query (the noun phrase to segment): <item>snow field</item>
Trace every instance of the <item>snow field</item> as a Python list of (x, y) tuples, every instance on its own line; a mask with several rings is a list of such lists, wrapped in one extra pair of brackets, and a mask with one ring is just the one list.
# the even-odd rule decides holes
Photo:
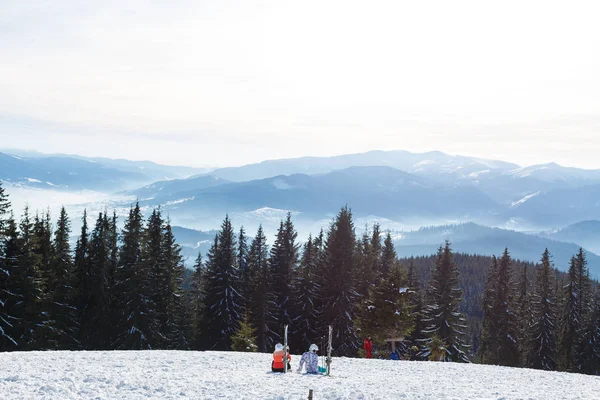
[(285, 374), (270, 373), (271, 354), (223, 352), (143, 351), (104, 351), (99, 352), (28, 352), (0, 353), (0, 399), (186, 399), (307, 399), (309, 389), (314, 389), (314, 400), (329, 399), (420, 399), (487, 400), (532, 399), (549, 400), (600, 399), (600, 377), (490, 366), (443, 363), (333, 358), (331, 377), (295, 374), (301, 356), (292, 356), (293, 373)]

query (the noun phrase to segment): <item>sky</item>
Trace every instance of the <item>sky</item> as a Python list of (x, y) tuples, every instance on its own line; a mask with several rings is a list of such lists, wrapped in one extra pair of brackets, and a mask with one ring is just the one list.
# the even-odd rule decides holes
[(600, 23), (600, 3), (593, 1), (379, 1), (277, 0), (273, 1), (225, 0), (122, 1), (6, 0), (0, 1), (0, 147), (152, 161), (173, 165), (218, 166), (239, 165), (267, 159), (345, 154), (378, 149), (432, 150), (511, 161), (523, 165), (551, 162), (586, 168), (600, 168)]

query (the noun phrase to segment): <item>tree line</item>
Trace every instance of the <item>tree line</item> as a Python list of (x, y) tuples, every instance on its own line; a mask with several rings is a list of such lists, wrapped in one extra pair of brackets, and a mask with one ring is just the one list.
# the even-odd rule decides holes
[(395, 339), (402, 358), (417, 360), (468, 361), (598, 374), (600, 362), (600, 296), (596, 283), (590, 279), (583, 251), (574, 257), (568, 274), (559, 274), (553, 267), (547, 250), (537, 266), (512, 260), (507, 249), (501, 259), (454, 254), (448, 241), (440, 247), (436, 256), (398, 260), (391, 234), (383, 232), (377, 224), (357, 236), (350, 208), (343, 206), (328, 228), (300, 243), (290, 214), (281, 222), (271, 246), (261, 226), (251, 238), (242, 227), (238, 232), (226, 216), (207, 254), (199, 255), (191, 272), (186, 270), (169, 222), (158, 208), (145, 220), (138, 204), (132, 206), (121, 230), (117, 229), (117, 215), (100, 212), (93, 227), (88, 227), (86, 214), (74, 249), (69, 245), (70, 223), (64, 207), (54, 227), (48, 213), (32, 216), (26, 207), (18, 223), (11, 212), (8, 198), (0, 185), (0, 351), (67, 349), (118, 349), (129, 350), (154, 349), (238, 350), (269, 352), (282, 338), (283, 326), (288, 324), (291, 352), (301, 352), (325, 335), (328, 324), (333, 326), (334, 355), (358, 356), (363, 336), (371, 336), (377, 348), (384, 350), (388, 339)]

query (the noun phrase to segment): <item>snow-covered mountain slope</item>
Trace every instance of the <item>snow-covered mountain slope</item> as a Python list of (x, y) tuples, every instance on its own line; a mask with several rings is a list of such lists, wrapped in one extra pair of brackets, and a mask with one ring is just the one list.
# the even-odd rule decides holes
[[(134, 352), (111, 351), (107, 352), (24, 352), (0, 353), (0, 399), (141, 399), (152, 398), (175, 399), (306, 399), (310, 388), (314, 391), (314, 400), (329, 399), (458, 399), (464, 400), (503, 399), (560, 400), (573, 399), (597, 399), (600, 391), (600, 380), (596, 377), (573, 374), (467, 364), (333, 358), (332, 377), (297, 374), (275, 374), (270, 372), (271, 354), (220, 352), (140, 351)], [(292, 367), (297, 368), (299, 356), (292, 356)]]

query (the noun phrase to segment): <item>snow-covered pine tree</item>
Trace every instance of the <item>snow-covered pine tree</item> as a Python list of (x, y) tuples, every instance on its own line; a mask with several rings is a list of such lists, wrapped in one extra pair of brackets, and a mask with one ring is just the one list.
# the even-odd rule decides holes
[(595, 295), (591, 303), (591, 312), (587, 321), (579, 335), (578, 357), (576, 366), (578, 372), (593, 375), (600, 375), (600, 287), (594, 285), (596, 290), (590, 290), (591, 294), (595, 291)]
[(109, 220), (106, 213), (100, 212), (91, 234), (89, 246), (89, 270), (86, 287), (90, 290), (81, 327), (84, 340), (87, 344), (87, 348), (97, 350), (110, 348), (110, 336), (112, 332), (112, 327), (108, 326), (107, 321), (109, 321), (110, 315), (109, 309), (110, 305), (107, 290), (107, 275), (110, 261), (109, 257), (110, 253), (109, 232), (110, 228)]
[(579, 274), (575, 257), (571, 257), (566, 286), (565, 284), (563, 288), (564, 303), (562, 305), (558, 327), (561, 332), (557, 335), (559, 339), (557, 349), (557, 368), (562, 371), (574, 372), (575, 363), (575, 347), (577, 343), (577, 336), (582, 327), (581, 323), (582, 321), (580, 301), (581, 301), (581, 292)]
[(170, 289), (168, 279), (168, 272), (164, 255), (163, 240), (164, 221), (160, 209), (154, 209), (147, 222), (142, 241), (141, 256), (144, 267), (148, 274), (147, 276), (149, 293), (150, 329), (148, 333), (148, 341), (153, 349), (163, 349), (167, 347), (167, 339), (165, 334), (167, 330), (168, 317), (167, 303)]
[(494, 314), (494, 301), (496, 297), (496, 290), (498, 265), (496, 256), (492, 256), (492, 263), (489, 270), (483, 297), (483, 310), (484, 314), (483, 319), (483, 324), (480, 351), (482, 362), (487, 363), (494, 364), (496, 359), (498, 343), (498, 336), (497, 321)]
[(338, 356), (352, 356), (356, 355), (359, 342), (355, 325), (356, 301), (358, 297), (355, 287), (355, 257), (354, 252), (356, 248), (354, 227), (351, 210), (346, 206), (339, 211), (328, 232), (325, 248), (325, 261), (323, 269), (319, 294), (322, 319), (322, 332), (329, 325), (333, 326), (333, 346)]
[(48, 294), (51, 298), (51, 316), (53, 320), (56, 340), (55, 349), (68, 350), (76, 348), (79, 342), (78, 337), (79, 325), (77, 304), (78, 288), (69, 241), (70, 229), (70, 222), (66, 210), (62, 207), (54, 234), (53, 249), (53, 257), (51, 263), (51, 272), (48, 284)]
[(239, 291), (239, 272), (237, 265), (235, 236), (230, 219), (226, 216), (213, 246), (209, 251), (207, 259), (205, 306), (205, 320), (203, 324), (205, 331), (205, 342), (208, 349), (221, 350), (229, 350), (231, 346), (231, 339), (237, 326), (238, 321), (242, 318), (241, 297)]
[(239, 269), (240, 283), (240, 294), (243, 298), (242, 305), (244, 310), (246, 310), (248, 306), (249, 277), (247, 264), (248, 254), (248, 246), (246, 234), (243, 225), (239, 231), (237, 243), (237, 264)]
[(532, 339), (528, 336), (530, 332), (529, 328), (532, 323), (533, 316), (532, 311), (532, 297), (530, 280), (528, 277), (528, 271), (527, 264), (523, 263), (522, 270), (520, 274), (516, 289), (517, 293), (516, 306), (518, 332), (519, 354), (519, 365), (523, 366), (527, 365), (527, 352)]
[(360, 240), (357, 240), (356, 259), (356, 267), (355, 271), (356, 275), (356, 290), (361, 301), (367, 297), (370, 284), (369, 278), (371, 266), (369, 257), (370, 247), (370, 237), (367, 227)]
[(379, 273), (381, 272), (382, 248), (381, 232), (379, 223), (375, 223), (373, 226), (373, 230), (369, 250), (370, 248), (369, 256), (371, 267), (371, 274), (369, 278), (371, 282), (375, 282)]
[(87, 343), (83, 337), (82, 326), (85, 322), (89, 293), (88, 283), (89, 265), (89, 237), (87, 221), (87, 212), (84, 208), (82, 219), (82, 226), (80, 234), (76, 242), (74, 257), (74, 278), (76, 281), (76, 295), (75, 304), (77, 308), (78, 335), (77, 338), (79, 344), (78, 348), (87, 348)]
[(408, 261), (407, 280), (407, 286), (409, 290), (410, 296), (411, 311), (414, 319), (414, 326), (412, 330), (403, 343), (411, 360), (422, 360), (419, 356), (419, 347), (426, 341), (427, 337), (423, 332), (426, 328), (424, 312), (423, 296), (420, 281), (414, 263), (414, 258), (412, 258)]
[[(444, 342), (446, 353), (444, 357), (445, 361), (468, 362), (468, 358), (464, 350), (466, 345), (463, 340), (466, 328), (464, 316), (459, 312), (459, 305), (463, 295), (459, 287), (459, 274), (457, 266), (454, 262), (450, 244), (447, 240), (444, 247), (439, 248), (434, 269), (427, 292), (425, 312), (426, 316), (425, 321), (428, 327), (423, 331), (431, 337), (437, 336)], [(425, 344), (425, 357), (430, 351), (431, 338)]]
[(52, 315), (52, 289), (49, 285), (53, 279), (53, 273), (51, 265), (53, 257), (51, 222), (50, 214), (48, 210), (43, 216), (36, 215), (34, 219), (34, 235), (33, 246), (37, 261), (41, 279), (41, 290), (40, 313), (38, 317), (37, 328), (37, 336), (35, 348), (40, 350), (53, 349), (57, 347), (57, 333), (55, 329), (55, 322)]
[(11, 283), (11, 270), (10, 266), (11, 262), (7, 258), (7, 249), (10, 238), (9, 234), (10, 208), (10, 202), (0, 180), (0, 351), (16, 347), (16, 342), (9, 333), (15, 321), (8, 309), (12, 295), (10, 291)]
[(319, 287), (316, 277), (315, 263), (317, 254), (313, 238), (309, 235), (307, 242), (304, 245), (300, 264), (294, 286), (295, 291), (294, 296), (295, 301), (294, 308), (294, 313), (296, 317), (293, 322), (295, 328), (294, 343), (291, 347), (292, 351), (302, 352), (304, 350), (320, 336), (317, 332), (317, 322), (320, 318), (315, 307), (317, 303), (317, 298)]
[(495, 295), (493, 298), (492, 311), (493, 316), (496, 320), (497, 336), (497, 342), (496, 353), (493, 358), (495, 364), (506, 366), (518, 366), (519, 362), (517, 319), (515, 311), (514, 296), (514, 287), (512, 284), (513, 274), (512, 263), (508, 249), (506, 248), (498, 264)]
[(275, 306), (273, 294), (269, 290), (270, 273), (268, 260), (269, 256), (269, 251), (265, 236), (261, 225), (258, 230), (251, 244), (248, 257), (249, 293), (248, 303), (249, 317), (251, 323), (256, 329), (257, 348), (259, 352), (267, 352), (273, 347), (272, 336), (268, 322), (272, 320)]
[(190, 297), (189, 302), (191, 310), (191, 315), (192, 327), (191, 338), (192, 342), (191, 347), (196, 350), (202, 349), (203, 328), (202, 323), (204, 319), (204, 296), (205, 268), (201, 252), (199, 252), (193, 267), (193, 271), (191, 281), (191, 287), (188, 294)]
[(39, 349), (38, 343), (43, 340), (44, 333), (44, 325), (45, 319), (43, 315), (42, 303), (44, 294), (44, 283), (40, 268), (40, 258), (36, 251), (34, 225), (30, 218), (28, 206), (26, 206), (19, 225), (19, 238), (18, 242), (20, 249), (18, 259), (18, 267), (16, 271), (16, 286), (19, 290), (20, 301), (15, 306), (14, 314), (21, 322), (17, 340), (19, 344), (19, 350), (35, 350)]
[[(411, 310), (409, 290), (407, 286), (406, 272), (399, 263), (394, 262), (386, 267), (387, 274), (379, 276), (377, 283), (371, 287), (367, 301), (362, 303), (359, 323), (362, 332), (369, 333), (374, 343), (384, 345), (386, 339), (403, 337), (414, 328), (414, 316)], [(384, 253), (391, 250), (384, 248)], [(395, 252), (392, 247), (393, 254), (395, 260)]]
[(537, 267), (535, 296), (533, 302), (533, 323), (531, 327), (529, 352), (528, 365), (533, 368), (547, 370), (554, 370), (556, 366), (556, 338), (555, 333), (556, 317), (554, 283), (555, 278), (549, 252), (547, 248), (542, 256), (541, 262)]
[(23, 322), (22, 315), (19, 317), (19, 305), (22, 299), (22, 289), (19, 285), (23, 282), (19, 280), (19, 257), (20, 253), (19, 240), (16, 223), (11, 215), (3, 224), (4, 234), (0, 245), (1, 249), (0, 270), (0, 352), (5, 351), (10, 351), (19, 349), (19, 345), (20, 329)]
[(121, 310), (115, 336), (113, 348), (127, 350), (143, 350), (152, 348), (150, 340), (151, 335), (150, 304), (146, 265), (141, 258), (142, 250), (141, 246), (143, 238), (142, 216), (138, 202), (135, 206), (131, 208), (122, 232), (122, 245), (120, 249), (118, 267), (116, 277), (117, 301)]
[(294, 319), (294, 304), (293, 300), (294, 294), (294, 279), (299, 260), (299, 246), (296, 241), (297, 237), (297, 233), (292, 222), (290, 213), (288, 213), (286, 220), (281, 222), (276, 237), (274, 244), (271, 249), (269, 262), (270, 266), (270, 275), (269, 290), (274, 296), (275, 306), (273, 314), (273, 318), (269, 322), (269, 327), (273, 335), (272, 340), (277, 341), (283, 340), (281, 334), (285, 325), (290, 326), (290, 336), (295, 335), (295, 328), (292, 324)]
[(588, 364), (587, 360), (591, 355), (585, 348), (589, 346), (590, 334), (591, 332), (589, 328), (594, 322), (590, 320), (594, 314), (594, 303), (595, 301), (592, 282), (589, 273), (589, 269), (587, 266), (587, 260), (583, 248), (581, 248), (575, 258), (578, 278), (579, 296), (579, 328), (577, 331), (577, 337), (574, 349), (574, 370), (578, 372), (583, 371), (584, 365)]
[(106, 288), (108, 313), (109, 317), (110, 331), (108, 334), (108, 347), (111, 347), (117, 333), (115, 327), (118, 325), (120, 312), (120, 306), (117, 302), (117, 291), (116, 284), (118, 264), (119, 248), (119, 241), (117, 223), (118, 219), (115, 210), (113, 210), (113, 214), (109, 221), (107, 240), (109, 250), (107, 274), (106, 272), (107, 281)]
[(182, 286), (185, 269), (180, 247), (176, 242), (172, 230), (171, 222), (168, 219), (165, 224), (162, 249), (164, 253), (163, 257), (168, 279), (168, 298), (166, 299), (168, 320), (165, 333), (168, 349), (189, 349), (191, 344), (191, 314), (184, 301), (184, 294)]

